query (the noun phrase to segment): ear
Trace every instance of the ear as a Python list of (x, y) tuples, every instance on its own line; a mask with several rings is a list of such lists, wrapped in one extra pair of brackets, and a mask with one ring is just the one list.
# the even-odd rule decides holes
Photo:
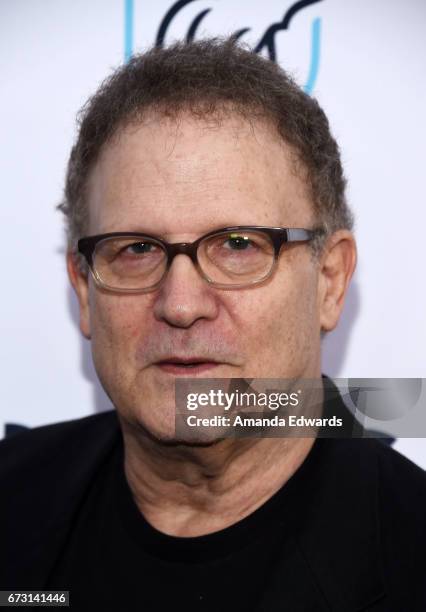
[(347, 290), (356, 265), (357, 256), (355, 239), (349, 230), (337, 230), (328, 240), (320, 257), (319, 278), (319, 310), (321, 331), (331, 331), (336, 327), (342, 311)]
[(89, 300), (89, 296), (88, 277), (81, 270), (77, 259), (74, 253), (67, 251), (67, 269), (69, 278), (78, 298), (80, 313), (80, 329), (82, 333), (87, 339), (91, 339), (90, 323)]

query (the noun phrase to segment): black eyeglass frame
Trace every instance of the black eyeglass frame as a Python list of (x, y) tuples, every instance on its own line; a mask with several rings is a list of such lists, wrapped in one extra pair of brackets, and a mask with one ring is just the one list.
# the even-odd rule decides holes
[[(213, 286), (219, 288), (227, 289), (248, 287), (262, 282), (271, 276), (275, 268), (283, 245), (289, 243), (304, 243), (312, 241), (316, 237), (324, 235), (325, 230), (321, 228), (308, 229), (302, 228), (291, 228), (260, 226), (231, 226), (211, 231), (192, 242), (170, 243), (155, 236), (139, 232), (113, 232), (84, 237), (78, 240), (77, 251), (83, 255), (97, 284), (103, 288), (114, 292), (127, 293), (144, 293), (157, 289), (164, 279), (175, 257), (180, 254), (187, 255), (203, 278)], [(202, 269), (198, 261), (197, 253), (200, 243), (211, 237), (225, 233), (245, 232), (256, 231), (266, 234), (271, 240), (274, 250), (274, 261), (268, 274), (258, 280), (238, 285), (217, 283), (209, 278)], [(138, 289), (127, 289), (111, 287), (102, 280), (93, 265), (93, 254), (98, 243), (106, 239), (119, 238), (144, 238), (159, 244), (166, 253), (167, 261), (163, 276), (158, 282), (148, 288)]]

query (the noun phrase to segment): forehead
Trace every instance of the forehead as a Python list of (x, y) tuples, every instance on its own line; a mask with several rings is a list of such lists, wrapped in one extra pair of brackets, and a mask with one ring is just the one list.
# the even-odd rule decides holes
[(272, 127), (263, 121), (250, 122), (237, 115), (199, 119), (183, 114), (176, 118), (159, 117), (154, 114), (137, 123), (121, 129), (104, 148), (89, 178), (88, 199), (91, 234), (113, 231), (145, 231), (164, 236), (197, 235), (219, 227), (241, 224), (287, 226), (301, 226), (314, 221), (307, 188), (302, 177), (295, 172), (295, 154)]

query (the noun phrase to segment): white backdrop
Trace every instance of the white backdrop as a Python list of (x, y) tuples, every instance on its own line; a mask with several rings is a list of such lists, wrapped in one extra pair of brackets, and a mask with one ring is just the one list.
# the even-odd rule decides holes
[[(1, 375), (0, 436), (7, 422), (31, 426), (80, 417), (111, 406), (96, 380), (91, 361), (89, 343), (80, 337), (77, 327), (77, 305), (65, 275), (63, 222), (54, 205), (61, 199), (66, 161), (75, 135), (75, 113), (110, 70), (124, 61), (126, 56), (155, 42), (159, 26), (174, 0), (114, 0), (0, 0), (2, 95), (0, 99), (2, 145), (0, 151), (1, 185)], [(277, 31), (274, 39), (279, 63), (294, 73), (298, 81), (316, 96), (329, 116), (334, 133), (340, 144), (349, 184), (349, 199), (356, 216), (359, 264), (339, 327), (324, 342), (324, 372), (337, 377), (426, 377), (426, 326), (425, 245), (426, 209), (424, 179), (425, 172), (426, 44), (426, 3), (421, 0), (323, 0), (297, 11), (286, 30)], [(294, 2), (283, 0), (187, 0), (170, 23), (165, 36), (166, 42), (186, 36), (193, 20), (204, 10), (211, 9), (201, 20), (195, 38), (208, 34), (225, 34), (250, 27), (242, 39), (255, 46), (271, 24), (280, 22)], [(426, 445), (423, 439), (397, 440), (396, 447), (426, 468)]]

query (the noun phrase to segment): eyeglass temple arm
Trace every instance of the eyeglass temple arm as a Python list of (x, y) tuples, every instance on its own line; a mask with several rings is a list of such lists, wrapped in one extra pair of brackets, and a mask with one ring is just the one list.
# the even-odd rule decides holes
[(324, 230), (320, 229), (313, 230), (309, 230), (296, 228), (288, 228), (287, 231), (287, 242), (296, 242), (309, 240), (313, 239), (317, 235), (322, 234)]

